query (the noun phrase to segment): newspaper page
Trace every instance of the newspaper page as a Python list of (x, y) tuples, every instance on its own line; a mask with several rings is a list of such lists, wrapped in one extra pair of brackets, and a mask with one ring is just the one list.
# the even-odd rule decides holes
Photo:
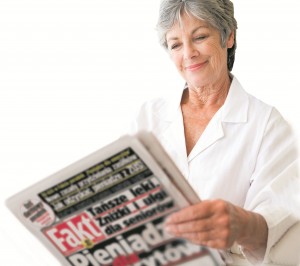
[(9, 208), (17, 217), (57, 258), (63, 265), (84, 266), (94, 266), (111, 265), (115, 266), (132, 265), (138, 266), (147, 265), (196, 265), (215, 266), (221, 264), (221, 260), (210, 250), (200, 246), (192, 244), (182, 239), (174, 238), (164, 232), (163, 228), (164, 218), (172, 212), (189, 205), (189, 201), (185, 197), (170, 180), (165, 172), (147, 150), (136, 137), (125, 136), (115, 142), (94, 153), (8, 199), (6, 203)]

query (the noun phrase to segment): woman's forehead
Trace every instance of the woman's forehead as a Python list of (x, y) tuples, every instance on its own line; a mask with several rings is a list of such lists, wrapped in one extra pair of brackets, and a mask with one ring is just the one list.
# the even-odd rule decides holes
[(169, 31), (168, 31), (166, 35), (166, 39), (172, 38), (174, 36), (183, 32), (191, 34), (201, 28), (211, 28), (209, 24), (206, 21), (198, 19), (191, 15), (182, 15), (179, 21), (176, 21)]

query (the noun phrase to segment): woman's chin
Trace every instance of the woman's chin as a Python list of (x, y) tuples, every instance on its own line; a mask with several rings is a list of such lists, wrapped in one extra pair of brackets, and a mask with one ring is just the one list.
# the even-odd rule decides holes
[(209, 84), (209, 82), (205, 82), (205, 80), (199, 80), (195, 81), (187, 81), (187, 83), (189, 87), (189, 88), (193, 88), (195, 89), (205, 87)]

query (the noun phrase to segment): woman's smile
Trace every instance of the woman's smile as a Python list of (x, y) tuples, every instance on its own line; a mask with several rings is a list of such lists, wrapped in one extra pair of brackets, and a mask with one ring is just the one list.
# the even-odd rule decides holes
[(185, 69), (187, 71), (193, 72), (201, 69), (204, 68), (207, 63), (207, 61), (206, 61), (202, 63), (193, 64), (186, 66)]

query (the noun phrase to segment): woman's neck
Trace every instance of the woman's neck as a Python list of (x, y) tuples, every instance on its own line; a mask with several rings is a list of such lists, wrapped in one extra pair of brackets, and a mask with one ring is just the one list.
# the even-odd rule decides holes
[(224, 103), (228, 93), (230, 86), (231, 82), (231, 78), (229, 75), (216, 84), (205, 86), (198, 88), (194, 88), (190, 86), (184, 91), (181, 102), (181, 105), (188, 105), (192, 108), (199, 109), (204, 109), (212, 107), (222, 106)]

